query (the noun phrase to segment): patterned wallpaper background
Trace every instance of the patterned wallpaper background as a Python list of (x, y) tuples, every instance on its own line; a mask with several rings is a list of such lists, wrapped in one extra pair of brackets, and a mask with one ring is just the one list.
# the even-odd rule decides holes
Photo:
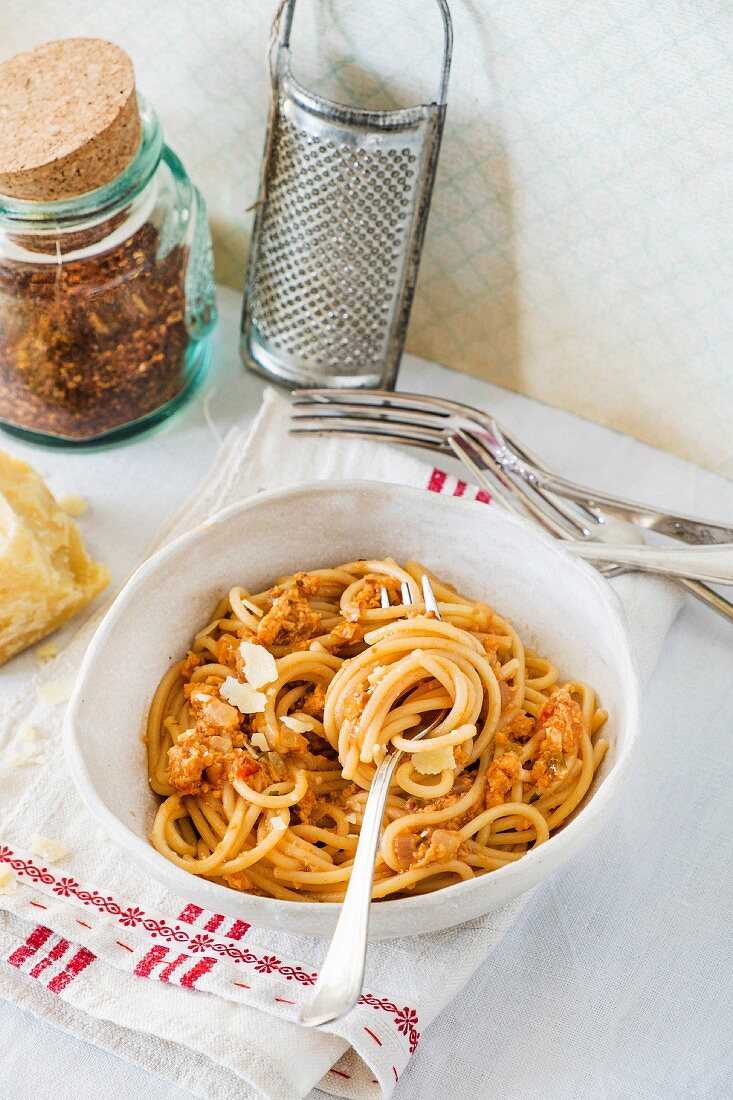
[[(407, 346), (415, 352), (560, 405), (722, 471), (733, 473), (733, 10), (729, 0), (450, 0), (456, 39), (445, 138)], [(168, 138), (208, 200), (215, 238), (218, 279), (241, 286), (251, 218), (246, 208), (256, 199), (269, 96), (266, 50), (276, 0), (0, 0), (0, 57), (56, 37), (90, 35), (110, 38), (128, 50), (135, 63), (139, 88), (158, 108)], [(293, 40), (293, 68), (301, 79), (336, 98), (385, 106), (433, 97), (440, 63), (440, 18), (432, 0), (298, 0)]]

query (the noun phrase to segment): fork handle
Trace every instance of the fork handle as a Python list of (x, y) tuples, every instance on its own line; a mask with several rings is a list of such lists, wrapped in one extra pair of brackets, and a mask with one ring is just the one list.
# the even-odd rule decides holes
[(701, 582), (687, 578), (675, 578), (674, 583), (680, 587), (690, 595), (694, 597), (728, 620), (733, 624), (733, 605), (719, 593)]
[(502, 426), (492, 420), (490, 433), (485, 437), (487, 442), (494, 442), (497, 436), (508, 454), (502, 454), (502, 459), (530, 483), (534, 482), (546, 489), (591, 508), (599, 508), (612, 515), (629, 521), (640, 527), (695, 545), (733, 542), (733, 527), (714, 521), (660, 510), (606, 491), (589, 488), (556, 474)]
[(530, 482), (536, 478), (547, 489), (593, 508), (597, 507), (619, 518), (626, 519), (644, 529), (653, 531), (693, 545), (713, 545), (733, 542), (733, 527), (707, 520), (671, 513), (662, 512), (641, 504), (598, 490), (582, 487), (556, 475), (539, 471), (535, 474), (527, 469), (525, 473)]
[(334, 934), (311, 996), (300, 1015), (300, 1024), (311, 1027), (326, 1024), (348, 1012), (357, 1002), (362, 988), (366, 957), (368, 930), (375, 861), (380, 838), (381, 826), (392, 775), (403, 753), (395, 751), (388, 754), (377, 768), (370, 788), (349, 883)]
[(646, 545), (617, 545), (589, 542), (567, 542), (564, 547), (571, 553), (590, 561), (606, 561), (629, 566), (637, 570), (725, 585), (733, 585), (733, 543), (707, 546), (665, 547)]

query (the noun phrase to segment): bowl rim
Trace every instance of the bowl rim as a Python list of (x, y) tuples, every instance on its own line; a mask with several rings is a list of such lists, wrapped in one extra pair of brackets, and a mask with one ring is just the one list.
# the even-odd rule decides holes
[[(425, 488), (371, 480), (349, 479), (321, 480), (259, 492), (226, 506), (153, 553), (131, 575), (107, 609), (86, 650), (64, 718), (62, 734), (67, 765), (83, 802), (103, 829), (159, 882), (183, 899), (194, 900), (198, 888), (205, 887), (207, 908), (231, 912), (235, 894), (252, 923), (287, 931), (287, 922), (273, 917), (282, 910), (287, 914), (295, 905), (304, 918), (321, 915), (330, 919), (322, 935), (326, 936), (341, 907), (339, 902), (291, 901), (236, 892), (190, 873), (170, 862), (106, 806), (87, 767), (78, 733), (88, 672), (111, 633), (116, 630), (127, 599), (171, 560), (210, 537), (211, 532), (234, 517), (289, 497), (311, 497), (319, 494), (393, 492), (421, 500), (433, 496)], [(607, 610), (614, 637), (614, 648), (627, 694), (627, 713), (624, 726), (624, 742), (601, 785), (566, 824), (544, 844), (530, 850), (522, 859), (483, 875), (446, 886), (437, 892), (452, 900), (484, 888), (489, 880), (496, 885), (505, 884), (547, 861), (551, 870), (565, 862), (558, 848), (568, 847), (579, 832), (586, 829), (589, 840), (592, 834), (588, 821), (579, 824), (593, 807), (593, 816), (601, 820), (612, 804), (624, 779), (639, 733), (641, 688), (634, 647), (622, 601), (607, 580), (588, 563), (567, 553), (560, 543), (527, 519), (498, 508), (484, 513), (501, 523), (521, 529), (530, 539), (539, 540), (559, 559), (563, 567), (581, 575), (595, 588)], [(372, 924), (377, 910), (406, 921), (424, 905), (424, 894), (405, 898), (385, 898), (371, 904)], [(443, 497), (435, 493), (433, 501), (439, 508), (450, 499), (450, 507), (472, 512), (481, 505), (467, 498)], [(506, 891), (506, 901), (532, 888), (534, 883)], [(461, 923), (465, 916), (440, 927), (451, 927)]]

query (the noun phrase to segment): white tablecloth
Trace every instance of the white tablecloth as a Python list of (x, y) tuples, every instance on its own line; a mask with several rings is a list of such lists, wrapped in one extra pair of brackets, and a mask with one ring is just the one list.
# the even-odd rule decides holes
[[(731, 694), (733, 687), (733, 629), (700, 605), (688, 601), (672, 631), (645, 700), (642, 746), (628, 797), (636, 800), (639, 826), (630, 831), (609, 826), (594, 843), (603, 847), (609, 875), (602, 882), (584, 877), (582, 855), (535, 897), (492, 958), (432, 1028), (396, 1092), (398, 1100), (446, 1097), (452, 1100), (596, 1098), (723, 1098), (733, 1091), (729, 993), (733, 976), (730, 911), (733, 898), (730, 833), (733, 781)], [(213, 368), (205, 391), (190, 407), (151, 437), (94, 456), (24, 447), (8, 437), (0, 445), (35, 463), (57, 492), (83, 492), (91, 506), (83, 522), (88, 544), (120, 581), (141, 556), (164, 518), (178, 508), (213, 460), (218, 442), (204, 414), (204, 397), (218, 432), (255, 415), (263, 384), (239, 368), (237, 349), (238, 296), (224, 291)], [(477, 380), (408, 357), (400, 379), (400, 387), (441, 394), (489, 408), (552, 464), (593, 484), (727, 520), (733, 516), (733, 487), (729, 482), (610, 431)], [(24, 1100), (52, 1094), (55, 1100), (97, 1100), (101, 1089), (121, 1100), (182, 1100), (190, 1095), (25, 1015), (12, 1005), (0, 1001), (0, 1095)], [(23, 686), (34, 660), (27, 654), (0, 671), (0, 704)], [(588, 919), (564, 920), (563, 898), (587, 898)]]

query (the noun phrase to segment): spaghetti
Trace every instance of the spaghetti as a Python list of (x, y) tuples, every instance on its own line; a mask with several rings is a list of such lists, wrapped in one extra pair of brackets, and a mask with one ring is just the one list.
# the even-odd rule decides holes
[[(185, 658), (170, 669), (158, 687), (149, 714), (147, 740), (150, 786), (162, 798), (150, 839), (157, 850), (181, 868), (237, 890), (289, 900), (338, 901), (345, 897), (369, 787), (378, 761), (395, 748), (406, 754), (396, 771), (387, 804), (373, 890), (374, 899), (426, 892), (506, 866), (549, 837), (581, 803), (609, 744), (597, 734), (607, 718), (590, 687), (576, 681), (560, 682), (554, 665), (525, 648), (512, 625), (485, 604), (462, 595), (414, 561), (403, 567), (387, 559), (356, 562), (281, 578), (272, 589), (253, 595), (236, 586), (222, 599)], [(423, 610), (419, 581), (428, 572), (440, 607), (441, 620)], [(431, 734), (413, 743), (409, 732), (437, 712), (446, 712)], [(399, 603), (401, 582), (409, 584), (413, 605)], [(379, 605), (383, 586), (394, 605)]]

